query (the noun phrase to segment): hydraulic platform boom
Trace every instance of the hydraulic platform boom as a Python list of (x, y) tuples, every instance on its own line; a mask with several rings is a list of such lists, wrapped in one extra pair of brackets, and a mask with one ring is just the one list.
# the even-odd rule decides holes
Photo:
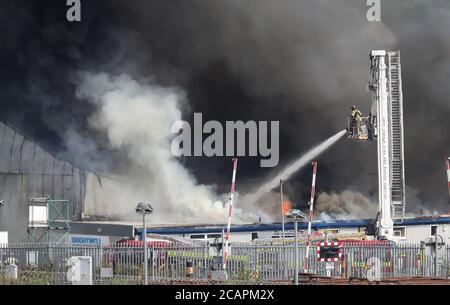
[(400, 52), (387, 52), (383, 50), (371, 51), (370, 58), (371, 59), (369, 87), (372, 92), (372, 105), (368, 128), (371, 138), (377, 138), (378, 162), (379, 197), (379, 217), (377, 220), (377, 234), (379, 238), (392, 239), (393, 233), (393, 221), (403, 221), (405, 209), (404, 151), (403, 144), (403, 104), (401, 75)]

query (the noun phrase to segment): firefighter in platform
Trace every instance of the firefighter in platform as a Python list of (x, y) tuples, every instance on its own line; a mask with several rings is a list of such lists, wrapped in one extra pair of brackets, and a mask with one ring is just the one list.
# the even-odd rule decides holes
[(358, 137), (362, 132), (361, 124), (362, 120), (362, 115), (361, 111), (357, 109), (355, 105), (354, 105), (352, 106), (351, 107), (350, 126), (350, 128), (351, 136), (355, 136)]

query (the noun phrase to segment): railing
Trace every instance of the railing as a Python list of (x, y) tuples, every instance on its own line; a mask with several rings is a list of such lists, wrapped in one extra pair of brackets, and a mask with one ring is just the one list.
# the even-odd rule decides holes
[[(0, 271), (8, 264), (18, 265), (18, 283), (69, 284), (65, 276), (68, 269), (66, 262), (71, 256), (90, 256), (92, 260), (93, 280), (94, 284), (141, 284), (143, 277), (143, 248), (118, 245), (102, 246), (98, 245), (22, 244), (10, 244), (6, 246), (0, 246)], [(335, 262), (322, 262), (317, 260), (317, 250), (315, 246), (310, 249), (308, 273), (327, 277), (364, 279), (378, 277), (379, 279), (417, 277), (440, 278), (449, 278), (450, 248), (442, 249), (437, 256), (416, 244), (388, 245), (359, 245), (355, 243), (342, 245), (342, 260)], [(295, 245), (291, 244), (286, 246), (274, 245), (234, 244), (231, 248), (231, 254), (227, 266), (228, 280), (243, 283), (268, 283), (278, 281), (291, 281), (295, 273)], [(188, 277), (194, 280), (208, 280), (211, 276), (211, 270), (214, 265), (214, 256), (210, 255), (210, 248), (206, 244), (197, 246), (171, 245), (167, 247), (148, 247), (148, 275), (150, 283), (171, 280), (182, 280), (187, 278), (186, 266), (189, 261), (193, 267), (193, 274)], [(306, 246), (299, 245), (299, 258), (300, 272), (304, 272)], [(0, 272), (0, 284), (2, 279)]]
[(348, 133), (348, 137), (349, 139), (362, 140), (368, 140), (369, 138), (369, 129), (370, 123), (369, 118), (368, 116), (364, 117), (362, 117), (359, 121), (354, 118), (350, 116), (349, 115), (347, 123), (348, 127), (347, 129)]

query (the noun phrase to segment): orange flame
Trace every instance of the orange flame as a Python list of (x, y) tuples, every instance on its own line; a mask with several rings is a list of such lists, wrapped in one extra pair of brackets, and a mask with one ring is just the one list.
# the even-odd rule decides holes
[(292, 207), (292, 203), (288, 200), (284, 202), (283, 201), (282, 210), (283, 215), (286, 215), (288, 212)]

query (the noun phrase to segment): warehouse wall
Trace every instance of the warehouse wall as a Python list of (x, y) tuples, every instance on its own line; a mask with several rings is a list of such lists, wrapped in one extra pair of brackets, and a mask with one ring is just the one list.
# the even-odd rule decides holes
[[(123, 178), (101, 175), (87, 171), (86, 176), (86, 184), (83, 215), (87, 218), (96, 219), (140, 219), (135, 212), (135, 207), (137, 203), (145, 199), (143, 198), (148, 198), (144, 190), (138, 189), (131, 183)], [(156, 220), (154, 216), (152, 220)]]
[(0, 199), (4, 200), (4, 204), (0, 209), (0, 231), (9, 231), (9, 242), (27, 241), (28, 205), (28, 199), (32, 197), (49, 197), (53, 199), (66, 199), (71, 202), (72, 208), (70, 213), (73, 220), (80, 220), (82, 215), (85, 189), (86, 171), (77, 168), (66, 162), (59, 159), (54, 155), (37, 144), (32, 139), (28, 138), (9, 125), (0, 122)]

